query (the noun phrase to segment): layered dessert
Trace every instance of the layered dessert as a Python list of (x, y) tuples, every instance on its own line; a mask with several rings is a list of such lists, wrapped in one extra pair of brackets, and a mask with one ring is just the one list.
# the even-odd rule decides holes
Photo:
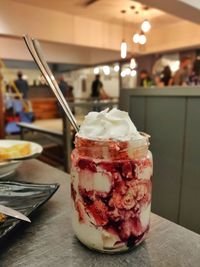
[(100, 112), (90, 112), (86, 117), (75, 140), (75, 148), (72, 153), (71, 185), (72, 207), (72, 222), (75, 233), (79, 240), (87, 246), (100, 251), (110, 253), (118, 252), (128, 250), (138, 245), (144, 240), (149, 229), (149, 224), (151, 205), (151, 197), (152, 157), (151, 153), (148, 149), (149, 143), (149, 136), (138, 132), (127, 113), (113, 108), (111, 111), (107, 110)]

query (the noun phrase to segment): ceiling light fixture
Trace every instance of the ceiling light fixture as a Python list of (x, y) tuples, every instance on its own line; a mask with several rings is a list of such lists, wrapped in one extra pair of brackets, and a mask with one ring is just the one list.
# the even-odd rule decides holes
[(141, 26), (141, 30), (146, 33), (147, 32), (151, 29), (151, 25), (149, 21), (146, 19), (145, 19), (142, 24)]
[[(149, 21), (150, 20), (145, 19), (145, 21), (144, 19), (141, 25), (141, 31), (140, 33), (136, 32), (133, 36), (133, 43), (140, 45), (142, 45), (146, 44), (147, 40), (147, 38), (145, 34), (146, 33), (151, 29), (151, 25)], [(146, 6), (144, 6), (143, 9), (145, 11), (146, 11), (150, 8)], [(139, 12), (138, 13), (139, 15)]]
[(99, 74), (100, 70), (99, 71), (99, 67), (95, 67), (93, 71), (95, 75), (96, 73), (96, 75)]
[(126, 58), (127, 54), (127, 45), (125, 41), (123, 40), (122, 39), (121, 48), (121, 58), (124, 59)]
[(138, 66), (137, 65), (135, 58), (131, 58), (130, 63), (130, 69), (134, 69)]
[(103, 71), (105, 75), (109, 75), (110, 73), (110, 67), (108, 66), (103, 66)]
[(139, 34), (137, 33), (133, 35), (133, 41), (135, 44), (139, 44), (142, 45), (146, 44), (147, 40), (147, 39), (146, 35), (142, 32)]
[(119, 65), (115, 65), (114, 67), (114, 71), (117, 72), (118, 72), (120, 68)]
[(135, 77), (137, 75), (137, 71), (136, 70), (132, 70), (130, 74), (132, 76), (130, 77)]
[(125, 28), (125, 24), (124, 26), (125, 22), (124, 15), (126, 12), (126, 10), (122, 10), (121, 12), (123, 15), (123, 36), (120, 49), (121, 51), (121, 58), (124, 59), (126, 58), (127, 54), (127, 42), (126, 44), (124, 36), (125, 34), (124, 32)]
[(120, 76), (124, 78), (126, 75), (126, 71), (124, 70), (123, 70), (120, 75), (122, 75)]
[(139, 44), (143, 45), (146, 44), (147, 40), (147, 39), (144, 33), (143, 32), (140, 36), (139, 40)]
[(139, 43), (139, 41), (140, 35), (137, 33), (136, 32), (133, 36), (133, 41), (135, 44)]
[(131, 73), (131, 72), (130, 68), (127, 68), (124, 70), (126, 75), (130, 75)]

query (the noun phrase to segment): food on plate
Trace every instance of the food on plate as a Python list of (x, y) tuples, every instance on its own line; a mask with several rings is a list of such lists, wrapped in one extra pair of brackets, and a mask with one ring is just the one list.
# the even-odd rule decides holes
[(3, 223), (6, 219), (6, 215), (5, 215), (1, 213), (0, 214), (0, 223)]
[(7, 147), (0, 147), (0, 160), (3, 159), (17, 158), (26, 156), (30, 154), (31, 152), (31, 145), (28, 143), (25, 143), (21, 144), (17, 144)]

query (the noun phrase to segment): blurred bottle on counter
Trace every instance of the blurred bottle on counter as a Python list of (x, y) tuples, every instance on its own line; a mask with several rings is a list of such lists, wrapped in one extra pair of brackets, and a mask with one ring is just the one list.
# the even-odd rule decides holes
[(142, 87), (146, 87), (144, 88), (148, 87), (151, 87), (153, 85), (153, 81), (149, 74), (147, 70), (142, 70), (140, 73), (140, 86)]

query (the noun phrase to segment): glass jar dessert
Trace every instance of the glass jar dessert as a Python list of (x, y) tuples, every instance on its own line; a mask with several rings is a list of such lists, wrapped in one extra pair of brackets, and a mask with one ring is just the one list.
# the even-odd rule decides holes
[(138, 134), (136, 140), (131, 140), (126, 141), (110, 139), (96, 140), (88, 139), (81, 136), (77, 135), (75, 141), (75, 148), (72, 153), (71, 185), (72, 205), (72, 222), (74, 231), (79, 240), (88, 247), (106, 253), (114, 253), (128, 250), (138, 245), (144, 240), (149, 229), (150, 212), (151, 202), (151, 195), (152, 157), (151, 153), (148, 149), (149, 143), (149, 136), (145, 134)]

